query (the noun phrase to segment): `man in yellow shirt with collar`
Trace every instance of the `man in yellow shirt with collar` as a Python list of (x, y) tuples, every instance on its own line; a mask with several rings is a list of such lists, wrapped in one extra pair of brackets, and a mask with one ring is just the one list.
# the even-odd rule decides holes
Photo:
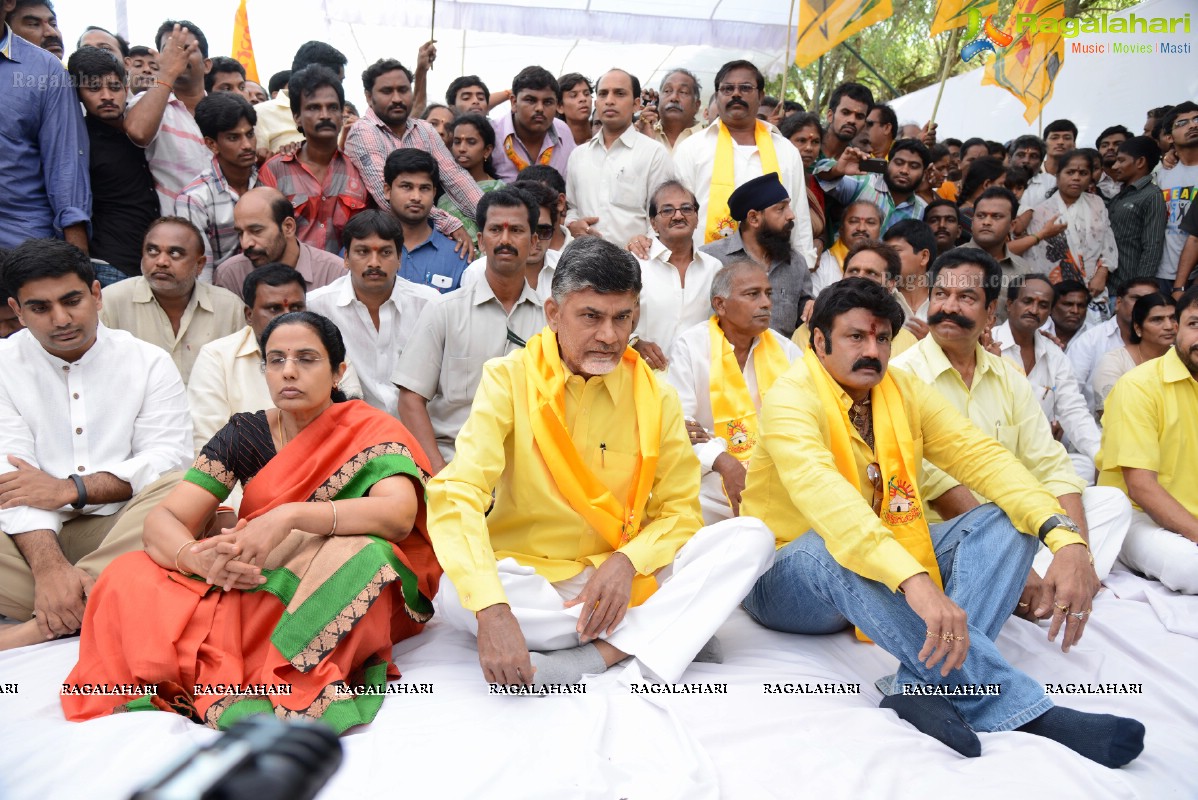
[(1133, 568), (1172, 589), (1185, 594), (1198, 594), (1198, 461), (1194, 458), (1193, 445), (1198, 439), (1198, 287), (1192, 287), (1177, 300), (1178, 334), (1173, 348), (1162, 357), (1144, 363), (1122, 377), (1106, 400), (1102, 447), (1098, 459), (1101, 471), (1097, 483), (1124, 491), (1135, 505), (1130, 529), (1123, 544), (1121, 559)]
[[(954, 407), (1010, 451), (1039, 482), (1055, 496), (1080, 529), (1094, 557), (1095, 569), (1100, 581), (1108, 575), (1118, 554), (1130, 521), (1130, 505), (1118, 490), (1098, 487), (1087, 488), (1075, 470), (1065, 448), (1056, 439), (1027, 378), (1015, 364), (983, 348), (1002, 283), (1002, 270), (996, 260), (980, 249), (962, 247), (938, 257), (932, 266), (927, 337), (912, 349), (895, 358), (892, 366), (912, 373), (939, 391)], [(933, 522), (958, 516), (986, 501), (985, 493), (972, 492), (926, 460), (921, 471), (921, 484), (932, 511), (928, 518)], [(1051, 553), (1041, 550), (1028, 577), (1027, 587), (1017, 606), (1017, 613), (1034, 619), (1048, 616), (1051, 612), (1046, 596), (1038, 596), (1039, 576), (1049, 568)]]
[(529, 340), (526, 348), (487, 363), (470, 415), (457, 438), (455, 459), (428, 484), (429, 531), (445, 573), (435, 605), (443, 620), (477, 635), (481, 667), (487, 682), (516, 686), (574, 683), (634, 655), (644, 675), (670, 683), (677, 680), (695, 656), (718, 660), (704, 645), (771, 562), (773, 536), (759, 520), (731, 519), (703, 529), (699, 501), (699, 464), (691, 448), (677, 396), (628, 345), (642, 283), (635, 257), (602, 239), (587, 237), (568, 245), (554, 271), (552, 298), (546, 301), (547, 328)]
[[(903, 371), (888, 371), (892, 334), (904, 321), (899, 305), (885, 288), (865, 279), (848, 277), (819, 296), (812, 314), (813, 347), (776, 382), (762, 404), (759, 441), (749, 468), (741, 514), (761, 518), (779, 539), (775, 563), (746, 596), (744, 607), (759, 623), (782, 632), (829, 634), (853, 625), (900, 661), (898, 674), (882, 681), (885, 707), (965, 756), (981, 755), (976, 731), (1018, 730), (1050, 738), (1112, 768), (1127, 763), (1142, 751), (1144, 727), (1133, 720), (1054, 707), (1039, 682), (1010, 666), (994, 642), (1018, 599), (1040, 538), (1057, 554), (1044, 580), (1055, 611), (1049, 637), (1054, 641), (1064, 625), (1064, 651), (1082, 636), (1097, 582), (1084, 542), (1054, 497), (1003, 447), (977, 430), (931, 387)], [(918, 465), (925, 458), (995, 500), (954, 520), (928, 527)]]

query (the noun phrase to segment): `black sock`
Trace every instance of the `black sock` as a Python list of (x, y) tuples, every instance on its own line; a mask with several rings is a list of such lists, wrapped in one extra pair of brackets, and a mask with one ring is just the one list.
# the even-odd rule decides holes
[(903, 719), (925, 734), (940, 741), (955, 751), (967, 757), (978, 757), (981, 753), (980, 743), (976, 735), (946, 698), (932, 695), (907, 695), (897, 694), (884, 697), (879, 707), (893, 710)]
[(1055, 706), (1041, 716), (1022, 726), (1018, 730), (1051, 739), (1098, 763), (1111, 768), (1118, 768), (1135, 759), (1142, 752), (1145, 726), (1137, 720), (1106, 714), (1087, 713), (1068, 708)]

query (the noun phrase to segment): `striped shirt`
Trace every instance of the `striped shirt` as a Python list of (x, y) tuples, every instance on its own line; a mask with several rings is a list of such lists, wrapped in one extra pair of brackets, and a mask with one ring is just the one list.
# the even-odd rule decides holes
[[(185, 104), (172, 93), (164, 109), (158, 132), (146, 149), (147, 162), (154, 179), (162, 213), (167, 216), (174, 213), (176, 198), (199, 174), (208, 169), (213, 157), (204, 143), (202, 134)], [(130, 96), (127, 107), (131, 108), (150, 93), (145, 92)]]
[[(430, 153), (438, 163), (440, 181), (445, 192), (459, 209), (467, 216), (474, 218), (476, 208), (484, 193), (468, 172), (458, 164), (433, 126), (424, 120), (409, 119), (402, 137), (398, 137), (370, 108), (364, 115), (352, 125), (344, 146), (345, 154), (360, 173), (370, 194), (381, 209), (391, 208), (384, 194), (384, 165), (388, 155), (398, 148), (415, 148)], [(430, 217), (436, 229), (447, 235), (462, 227), (462, 222), (441, 209), (433, 207)]]
[(296, 154), (279, 154), (270, 159), (262, 166), (261, 183), (279, 189), (293, 204), (297, 223), (297, 238), (302, 242), (335, 254), (341, 250), (341, 236), (344, 226), (354, 215), (369, 205), (369, 195), (358, 169), (338, 150), (329, 163), (322, 184)]
[[(217, 158), (213, 156), (210, 166), (201, 173), (178, 194), (173, 205), (173, 214), (191, 220), (205, 235), (205, 252), (209, 262), (204, 272), (209, 275), (214, 268), (239, 251), (239, 237), (234, 227), (234, 207), (239, 197), (224, 177)], [(253, 188), (259, 181), (258, 167), (253, 166), (248, 187)]]
[(1136, 278), (1155, 278), (1161, 262), (1168, 212), (1160, 189), (1149, 174), (1124, 187), (1108, 204), (1109, 221), (1117, 245), (1119, 269), (1111, 275), (1111, 281), (1116, 287), (1126, 285)]
[(885, 181), (885, 176), (877, 174), (845, 176), (837, 181), (828, 182), (823, 180), (818, 181), (828, 197), (832, 197), (844, 207), (858, 201), (871, 201), (882, 210), (884, 217), (881, 230), (883, 234), (896, 222), (907, 219), (922, 219), (927, 202), (914, 193), (904, 202), (896, 203)]

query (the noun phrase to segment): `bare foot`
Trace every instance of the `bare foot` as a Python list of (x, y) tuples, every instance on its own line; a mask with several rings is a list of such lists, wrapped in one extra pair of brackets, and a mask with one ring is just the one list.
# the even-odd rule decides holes
[(14, 625), (0, 625), (0, 651), (2, 651), (44, 642), (45, 640), (38, 628), (36, 620), (30, 621)]

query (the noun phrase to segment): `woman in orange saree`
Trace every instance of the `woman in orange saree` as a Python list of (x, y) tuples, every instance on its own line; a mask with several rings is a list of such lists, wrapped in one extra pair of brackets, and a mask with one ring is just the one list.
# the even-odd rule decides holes
[[(246, 715), (263, 713), (322, 720), (339, 732), (372, 720), (381, 706), (387, 680), (400, 676), (391, 659), (392, 644), (422, 631), (441, 573), (425, 531), (424, 482), (429, 473), (428, 461), (410, 433), (395, 419), (357, 400), (340, 402), (335, 384), (344, 371), (344, 346), (335, 325), (319, 315), (297, 311), (274, 320), (263, 333), (264, 370), (277, 409), (235, 416), (204, 448), (184, 480), (146, 520), (145, 550), (118, 558), (102, 573), (87, 603), (78, 662), (65, 683), (61, 700), (68, 720), (84, 720), (113, 713), (155, 709), (175, 712), (222, 731)], [(237, 525), (196, 543), (219, 504), (239, 480), (245, 489)]]

